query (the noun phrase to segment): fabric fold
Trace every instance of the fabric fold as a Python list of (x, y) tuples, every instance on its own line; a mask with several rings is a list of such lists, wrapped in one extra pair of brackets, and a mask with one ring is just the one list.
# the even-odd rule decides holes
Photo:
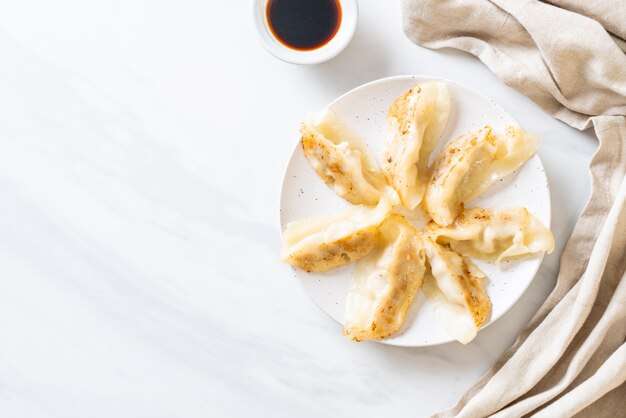
[[(559, 0), (549, 3), (533, 0), (403, 0), (404, 28), (408, 37), (418, 44), (435, 49), (451, 47), (474, 54), (506, 83), (532, 99), (548, 113), (577, 129), (593, 128), (599, 140), (599, 146), (590, 163), (592, 190), (590, 197), (561, 256), (561, 264), (556, 287), (536, 314), (522, 331), (515, 343), (463, 397), (453, 409), (436, 415), (440, 417), (517, 417), (532, 414), (539, 416), (572, 416), (609, 417), (621, 415), (626, 407), (626, 357), (624, 346), (626, 335), (625, 275), (626, 266), (626, 56), (622, 50), (626, 9), (620, 1), (591, 2)], [(607, 15), (606, 10), (615, 10), (614, 15)]]

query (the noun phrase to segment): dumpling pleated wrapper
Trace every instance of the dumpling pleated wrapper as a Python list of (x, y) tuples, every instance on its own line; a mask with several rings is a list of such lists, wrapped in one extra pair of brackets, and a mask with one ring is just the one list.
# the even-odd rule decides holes
[(554, 237), (550, 230), (542, 224), (540, 220), (523, 207), (496, 209), (473, 208), (463, 210), (453, 223), (446, 227), (441, 227), (431, 222), (429, 226), (431, 230), (431, 234), (438, 243), (448, 245), (455, 251), (464, 256), (474, 257), (488, 261), (500, 262), (501, 260), (515, 258), (541, 252), (551, 253), (554, 249)]
[(442, 324), (449, 335), (465, 345), (475, 337), (479, 328), (489, 316), (491, 304), (482, 283), (485, 276), (471, 261), (436, 243), (430, 237), (424, 236), (423, 240), (428, 263), (430, 269), (426, 272), (422, 288), (429, 302), (433, 305), (438, 321)]
[(446, 84), (442, 82), (428, 82), (414, 87), (393, 102), (388, 112), (387, 118), (388, 124), (388, 132), (382, 157), (381, 166), (388, 183), (394, 187), (399, 195), (403, 204), (410, 209), (414, 209), (422, 200), (428, 179), (427, 171), (430, 155), (435, 147), (440, 136), (445, 128), (450, 112), (451, 102), (450, 97)]
[(427, 214), (440, 226), (445, 226), (452, 223), (461, 210), (463, 205), (478, 196), (497, 180), (511, 173), (517, 169), (535, 153), (538, 145), (538, 138), (525, 132), (519, 127), (508, 126), (504, 135), (494, 135), (490, 126), (486, 126), (476, 131), (463, 135), (450, 143), (438, 157), (430, 170), (430, 178), (422, 205)]
[(362, 139), (343, 119), (330, 110), (326, 109), (311, 117), (308, 122), (301, 124), (301, 143), (304, 154), (311, 166), (321, 179), (339, 196), (354, 204), (360, 204), (375, 205), (378, 201), (385, 183), (384, 177), (372, 155), (368, 151)]
[(344, 323), (343, 334), (349, 338), (358, 341), (369, 339), (380, 339), (391, 336), (398, 331), (415, 296), (422, 283), (425, 270), (425, 258), (421, 236), (402, 216), (396, 214), (390, 216), (380, 227), (381, 239), (375, 250), (357, 263), (348, 295)]
[(286, 263), (303, 269), (309, 272), (323, 272), (361, 259), (374, 249), (378, 243), (380, 236), (378, 228), (388, 216), (395, 203), (393, 197), (383, 195), (375, 207), (362, 205), (351, 207), (340, 214), (296, 221), (288, 224), (283, 234), (283, 243), (281, 253), (281, 260)]

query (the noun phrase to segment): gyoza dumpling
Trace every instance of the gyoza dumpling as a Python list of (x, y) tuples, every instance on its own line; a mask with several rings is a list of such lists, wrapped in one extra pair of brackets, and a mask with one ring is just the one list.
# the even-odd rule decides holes
[(490, 165), (496, 154), (496, 139), (492, 132), (491, 127), (487, 126), (477, 131), (465, 134), (450, 143), (438, 157), (431, 168), (431, 177), (427, 187), (422, 205), (426, 213), (440, 225), (445, 226), (452, 222), (461, 209), (461, 205), (477, 195), (476, 191), (483, 182), (483, 178), (490, 178)]
[(389, 184), (395, 188), (405, 206), (410, 209), (414, 209), (422, 200), (427, 182), (427, 169), (430, 155), (445, 127), (450, 113), (450, 97), (446, 84), (442, 82), (428, 82), (414, 87), (393, 102), (388, 112), (387, 119), (389, 127), (382, 158), (381, 167)]
[(394, 203), (392, 198), (385, 195), (381, 197), (376, 207), (360, 206), (351, 207), (340, 214), (292, 222), (288, 224), (283, 234), (283, 244), (281, 252), (281, 260), (286, 263), (303, 269), (310, 272), (317, 272), (326, 271), (356, 261), (365, 256), (377, 246), (380, 236), (378, 228), (391, 211)]
[(433, 304), (438, 321), (443, 325), (449, 335), (464, 344), (472, 340), (476, 335), (479, 328), (487, 318), (490, 312), (491, 304), (481, 281), (485, 276), (471, 261), (436, 243), (430, 237), (424, 236), (423, 241), (428, 262), (430, 269), (426, 272), (422, 288), (429, 302)]
[(433, 164), (430, 173), (430, 178), (423, 201), (423, 207), (427, 214), (441, 226), (445, 226), (451, 223), (456, 217), (464, 204), (475, 198), (497, 180), (515, 171), (537, 151), (538, 137), (526, 133), (519, 127), (507, 127), (504, 135), (494, 136), (491, 126), (486, 126), (480, 130), (463, 135), (449, 144)]
[(409, 307), (422, 283), (425, 269), (425, 258), (421, 236), (402, 216), (396, 214), (389, 217), (380, 227), (381, 239), (375, 250), (357, 263), (348, 295), (343, 333), (347, 337), (357, 341), (368, 339), (381, 339), (392, 335), (401, 327)]
[(338, 195), (355, 204), (375, 205), (378, 201), (385, 183), (382, 173), (360, 137), (349, 125), (333, 112), (327, 109), (310, 118), (307, 123), (302, 123), (300, 129), (302, 137), (301, 143), (304, 154), (312, 168), (327, 185)]
[(485, 260), (498, 262), (504, 259), (518, 257), (545, 251), (550, 254), (554, 248), (554, 239), (550, 230), (543, 225), (539, 219), (522, 207), (495, 209), (472, 208), (463, 210), (451, 225), (442, 227), (430, 222), (431, 234), (438, 243), (447, 244), (455, 251), (464, 256), (470, 256)]

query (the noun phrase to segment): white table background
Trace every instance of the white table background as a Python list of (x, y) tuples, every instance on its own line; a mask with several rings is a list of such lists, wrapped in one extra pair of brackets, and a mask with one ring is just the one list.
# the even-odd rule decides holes
[[(0, 0), (0, 391), (0, 417), (270, 417), (367, 416), (422, 417), (452, 405), (511, 343), (554, 286), (560, 253), (589, 194), (588, 163), (597, 143), (590, 133), (580, 133), (544, 114), (535, 104), (504, 85), (474, 57), (453, 51), (429, 51), (412, 44), (402, 33), (399, 2), (362, 0), (358, 30), (349, 48), (333, 61), (308, 68), (276, 61), (258, 44), (250, 18), (248, 1), (181, 0), (177, 1)], [(353, 87), (377, 78), (403, 73), (442, 76), (475, 88), (499, 102), (526, 128), (542, 137), (540, 152), (552, 188), (553, 226), (558, 249), (548, 257), (525, 296), (504, 316), (465, 347), (457, 343), (423, 349), (401, 349), (374, 343), (356, 344), (340, 336), (340, 327), (313, 304), (279, 261), (278, 201), (282, 172), (298, 138), (297, 125), (302, 118)]]

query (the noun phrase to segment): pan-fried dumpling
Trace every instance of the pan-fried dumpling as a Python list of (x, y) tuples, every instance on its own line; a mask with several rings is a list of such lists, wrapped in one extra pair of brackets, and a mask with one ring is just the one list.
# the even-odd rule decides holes
[(422, 288), (429, 302), (433, 304), (438, 321), (443, 325), (449, 335), (464, 344), (472, 340), (476, 335), (479, 328), (487, 318), (490, 312), (491, 304), (482, 283), (485, 276), (471, 261), (436, 243), (430, 237), (424, 236), (423, 241), (430, 270), (426, 272)]
[(368, 339), (381, 339), (392, 335), (401, 327), (409, 307), (422, 283), (425, 269), (425, 258), (421, 236), (402, 216), (396, 214), (389, 217), (380, 227), (381, 239), (375, 250), (357, 263), (348, 295), (343, 333), (347, 337), (357, 341)]
[(454, 222), (446, 227), (441, 227), (431, 222), (430, 226), (432, 235), (438, 243), (448, 245), (455, 251), (464, 256), (470, 256), (485, 260), (498, 262), (504, 259), (519, 257), (544, 251), (548, 253), (552, 252), (554, 248), (554, 239), (550, 230), (542, 224), (540, 220), (522, 207), (501, 209), (488, 209), (478, 208), (466, 209), (458, 216)]
[(410, 209), (414, 209), (422, 199), (428, 178), (427, 171), (430, 155), (445, 127), (450, 113), (450, 97), (446, 84), (442, 82), (428, 82), (414, 87), (393, 102), (388, 112), (387, 119), (389, 127), (382, 158), (381, 167), (389, 184), (395, 188), (405, 206)]
[(517, 169), (535, 153), (539, 141), (536, 136), (525, 133), (522, 128), (510, 126), (506, 128), (505, 135), (494, 136), (491, 126), (486, 126), (477, 131), (465, 134), (450, 143), (433, 164), (430, 173), (430, 178), (423, 201), (423, 208), (430, 217), (441, 226), (449, 225), (456, 217), (464, 204), (475, 198), (497, 180), (511, 173)]
[(380, 236), (379, 227), (391, 211), (394, 203), (393, 198), (384, 194), (375, 208), (363, 205), (351, 207), (340, 214), (296, 221), (289, 223), (283, 234), (283, 244), (281, 252), (281, 260), (286, 263), (303, 269), (310, 272), (322, 272), (356, 261), (365, 256), (376, 247)]
[(381, 195), (381, 191), (385, 184), (384, 177), (359, 135), (344, 121), (332, 111), (327, 109), (310, 118), (309, 122), (301, 124), (301, 143), (304, 154), (312, 168), (326, 184), (338, 195), (355, 204), (376, 205)]

